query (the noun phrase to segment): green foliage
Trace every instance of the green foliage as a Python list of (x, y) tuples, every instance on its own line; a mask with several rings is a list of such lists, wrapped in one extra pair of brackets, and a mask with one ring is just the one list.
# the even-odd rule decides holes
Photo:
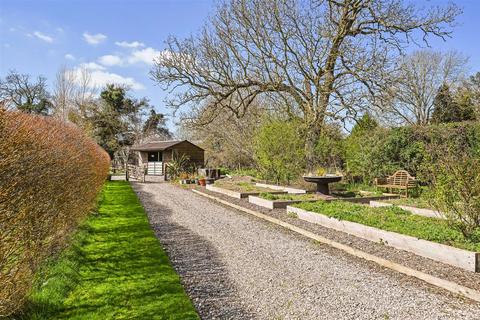
[[(455, 226), (463, 233), (465, 237), (478, 237), (480, 233), (480, 158), (476, 157), (472, 157), (463, 153), (452, 152), (444, 149), (441, 157), (432, 170), (433, 179), (433, 204), (437, 209), (445, 214), (451, 224)], [(475, 240), (480, 242), (480, 237)]]
[(108, 85), (100, 94), (101, 101), (94, 111), (90, 121), (93, 125), (93, 134), (98, 144), (105, 149), (112, 159), (116, 151), (125, 146), (130, 146), (135, 142), (138, 133), (136, 128), (141, 122), (141, 112), (144, 108), (148, 107), (148, 103), (145, 99), (141, 100), (136, 100), (128, 97), (127, 91), (124, 87), (113, 85)]
[(344, 141), (345, 157), (345, 164), (348, 175), (352, 177), (359, 177), (368, 181), (371, 177), (371, 164), (372, 159), (371, 155), (375, 146), (374, 142), (378, 136), (378, 133), (383, 130), (376, 130), (378, 126), (377, 122), (368, 114), (366, 114), (360, 119), (352, 129), (350, 136)]
[(315, 163), (320, 166), (326, 168), (334, 169), (338, 169), (343, 166), (344, 154), (345, 152), (343, 146), (343, 137), (340, 127), (330, 125), (325, 127), (316, 144), (314, 149), (315, 157)]
[(384, 230), (398, 233), (463, 249), (475, 251), (480, 251), (480, 243), (479, 239), (467, 239), (458, 229), (453, 227), (446, 221), (442, 219), (423, 217), (425, 216), (414, 215), (395, 206), (389, 207), (375, 208), (353, 203), (338, 201), (327, 202), (323, 201), (319, 201), (310, 203), (306, 202), (294, 205), (305, 210), (315, 212), (339, 219), (354, 222)]
[(227, 172), (229, 175), (236, 176), (250, 176), (256, 178), (261, 178), (262, 174), (258, 169), (254, 168), (237, 168), (239, 169), (230, 170)]
[(455, 152), (473, 155), (480, 155), (480, 124), (473, 122), (461, 122), (426, 126), (409, 126), (391, 129), (387, 129), (379, 127), (374, 130), (362, 135), (351, 135), (345, 140), (346, 160), (346, 167), (348, 175), (362, 177), (365, 182), (371, 182), (374, 178), (393, 174), (396, 170), (405, 169), (423, 183), (430, 183), (432, 166), (439, 160), (442, 154), (435, 154), (434, 150), (443, 148), (447, 143)]
[(171, 178), (175, 180), (176, 179), (184, 172), (193, 173), (194, 171), (190, 164), (190, 159), (187, 155), (183, 154), (179, 154), (181, 155), (174, 155), (172, 159), (168, 164), (167, 169), (167, 173), (170, 177)]
[(304, 142), (301, 136), (301, 124), (294, 120), (286, 121), (285, 120), (268, 120), (263, 123), (257, 132), (254, 138), (254, 144), (255, 158), (264, 178), (269, 180), (273, 180), (278, 183), (283, 182), (289, 182), (300, 174), (304, 169), (305, 160), (304, 155)]
[(156, 113), (156, 111), (152, 109), (149, 116), (145, 122), (143, 126), (143, 130), (144, 135), (149, 136), (155, 136), (164, 139), (168, 139), (172, 138), (172, 135), (166, 126), (166, 119), (164, 114), (160, 113)]
[(432, 123), (439, 123), (458, 122), (470, 120), (474, 120), (475, 118), (473, 106), (469, 92), (465, 90), (459, 90), (454, 98), (453, 97), (447, 84), (443, 84), (439, 89), (434, 100), (434, 111), (432, 115)]
[(181, 286), (179, 278), (170, 264), (167, 256), (152, 231), (142, 207), (128, 183), (119, 181), (106, 183), (98, 214), (90, 217), (75, 236), (70, 247), (62, 253), (58, 260), (52, 260), (39, 275), (36, 286), (30, 297), (26, 308), (22, 314), (16, 315), (14, 319), (149, 319), (157, 318), (166, 319), (198, 319), (195, 309)]
[(315, 194), (278, 194), (266, 193), (262, 193), (258, 196), (264, 199), (273, 201), (278, 200), (311, 200), (320, 199), (320, 197)]

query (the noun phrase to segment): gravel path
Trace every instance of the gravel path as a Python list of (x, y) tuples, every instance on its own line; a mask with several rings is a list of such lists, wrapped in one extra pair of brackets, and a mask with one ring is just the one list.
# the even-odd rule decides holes
[(371, 254), (438, 277), (480, 291), (480, 273), (475, 273), (450, 265), (419, 256), (412, 253), (370, 241), (312, 223), (290, 216), (285, 209), (269, 209), (249, 203), (247, 199), (237, 199), (218, 193), (207, 190), (203, 187), (194, 187), (202, 192), (209, 194), (227, 201), (265, 214), (284, 221), (327, 238), (347, 245)]
[(169, 255), (173, 265), (181, 277), (186, 290), (203, 319), (479, 319), (480, 305), (453, 296), (408, 277), (379, 267), (371, 263), (350, 256), (340, 251), (308, 241), (301, 237), (231, 209), (221, 206), (191, 192), (165, 183), (149, 184), (132, 183), (143, 204), (156, 234)]

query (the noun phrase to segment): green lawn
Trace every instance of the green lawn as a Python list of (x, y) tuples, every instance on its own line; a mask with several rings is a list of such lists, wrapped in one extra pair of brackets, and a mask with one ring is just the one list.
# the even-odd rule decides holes
[(170, 264), (167, 256), (154, 235), (147, 220), (144, 210), (129, 184), (123, 181), (113, 181), (106, 184), (99, 207), (99, 214), (91, 216), (81, 227), (70, 248), (64, 251), (59, 259), (50, 262), (45, 268), (30, 298), (24, 315), (15, 319), (181, 319), (195, 319), (199, 318), (191, 302), (184, 292), (177, 275)]
[(306, 203), (308, 202), (292, 205), (305, 210), (315, 212), (342, 220), (350, 221), (385, 230), (400, 233), (422, 239), (444, 244), (463, 249), (480, 252), (480, 228), (476, 233), (475, 239), (466, 239), (458, 229), (451, 227), (444, 219), (431, 218), (412, 214), (395, 206), (388, 207), (374, 208), (368, 206), (341, 201), (333, 201), (331, 202), (319, 201)]

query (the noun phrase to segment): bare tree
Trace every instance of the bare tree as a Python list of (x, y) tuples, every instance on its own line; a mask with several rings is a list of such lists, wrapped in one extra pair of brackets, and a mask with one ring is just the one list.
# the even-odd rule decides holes
[(465, 73), (466, 66), (468, 59), (457, 52), (453, 51), (444, 53), (427, 50), (423, 50), (415, 52), (401, 60), (398, 68), (396, 72), (392, 73), (392, 84), (388, 89), (384, 91), (384, 99), (377, 99), (380, 103), (380, 115), (392, 122), (399, 124), (406, 124), (425, 125), (429, 123), (434, 109), (434, 101), (439, 88), (445, 85), (451, 86), (460, 83)]
[(314, 165), (314, 147), (328, 119), (343, 119), (355, 112), (355, 106), (362, 103), (367, 95), (376, 94), (384, 77), (391, 71), (394, 61), (402, 51), (419, 37), (423, 41), (431, 35), (443, 38), (449, 36), (451, 26), (460, 9), (454, 5), (422, 9), (411, 3), (407, 4), (400, 0), (335, 0), (313, 1), (287, 0), (230, 0), (220, 5), (216, 14), (197, 36), (182, 40), (172, 37), (167, 41), (168, 51), (157, 58), (151, 77), (171, 92), (168, 102), (172, 107), (192, 106), (206, 100), (217, 111), (210, 113), (214, 116), (226, 111), (240, 117), (244, 115), (257, 97), (267, 95), (276, 96), (287, 101), (286, 105), (301, 111), (306, 130), (306, 156), (309, 167)]
[(46, 78), (40, 75), (33, 83), (30, 79), (30, 75), (26, 74), (21, 74), (15, 71), (10, 71), (8, 75), (4, 79), (0, 79), (0, 101), (5, 109), (14, 109), (29, 113), (34, 113), (46, 115), (50, 113), (51, 105), (50, 96), (47, 90)]
[(91, 80), (91, 73), (87, 68), (83, 67), (72, 69), (62, 66), (57, 72), (53, 95), (53, 115), (65, 121), (69, 121), (74, 123), (86, 132), (91, 135), (93, 129), (90, 120), (96, 112), (98, 105), (97, 101), (98, 97), (98, 88), (94, 86)]
[(56, 75), (56, 80), (54, 85), (53, 102), (54, 116), (58, 117), (64, 121), (68, 121), (69, 113), (72, 109), (75, 103), (76, 99), (76, 76), (73, 70), (67, 69), (67, 66), (62, 66), (59, 70)]
[(212, 118), (210, 112), (213, 106), (206, 106), (200, 110), (198, 114), (192, 115), (188, 118), (182, 118), (180, 128), (181, 130), (180, 137), (195, 140), (206, 150), (206, 158), (209, 166), (226, 166), (231, 168), (250, 167), (254, 164), (253, 136), (260, 125), (263, 117), (266, 116), (264, 108), (258, 103), (253, 103), (250, 107), (249, 112), (244, 116), (239, 118), (230, 113), (223, 112), (217, 116)]

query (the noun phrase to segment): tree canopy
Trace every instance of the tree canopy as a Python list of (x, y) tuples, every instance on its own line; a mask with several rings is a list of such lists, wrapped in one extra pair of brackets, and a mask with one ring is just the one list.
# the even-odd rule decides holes
[(365, 104), (365, 97), (373, 95), (384, 85), (383, 81), (392, 69), (398, 56), (407, 46), (431, 35), (443, 38), (449, 36), (451, 25), (461, 10), (453, 4), (444, 7), (422, 8), (414, 4), (396, 0), (345, 1), (255, 0), (230, 0), (220, 4), (216, 13), (197, 36), (181, 39), (172, 36), (168, 41), (168, 53), (158, 58), (151, 73), (153, 78), (166, 88), (173, 91), (168, 102), (175, 107), (188, 106), (192, 108), (202, 103), (213, 107), (217, 112), (211, 112), (213, 117), (225, 111), (240, 117), (249, 111), (249, 107), (258, 97), (269, 96), (284, 102), (281, 108), (288, 113), (297, 113), (302, 117), (305, 127), (305, 147), (307, 163), (312, 166), (315, 145), (328, 119), (344, 119), (354, 115), (358, 106)]

